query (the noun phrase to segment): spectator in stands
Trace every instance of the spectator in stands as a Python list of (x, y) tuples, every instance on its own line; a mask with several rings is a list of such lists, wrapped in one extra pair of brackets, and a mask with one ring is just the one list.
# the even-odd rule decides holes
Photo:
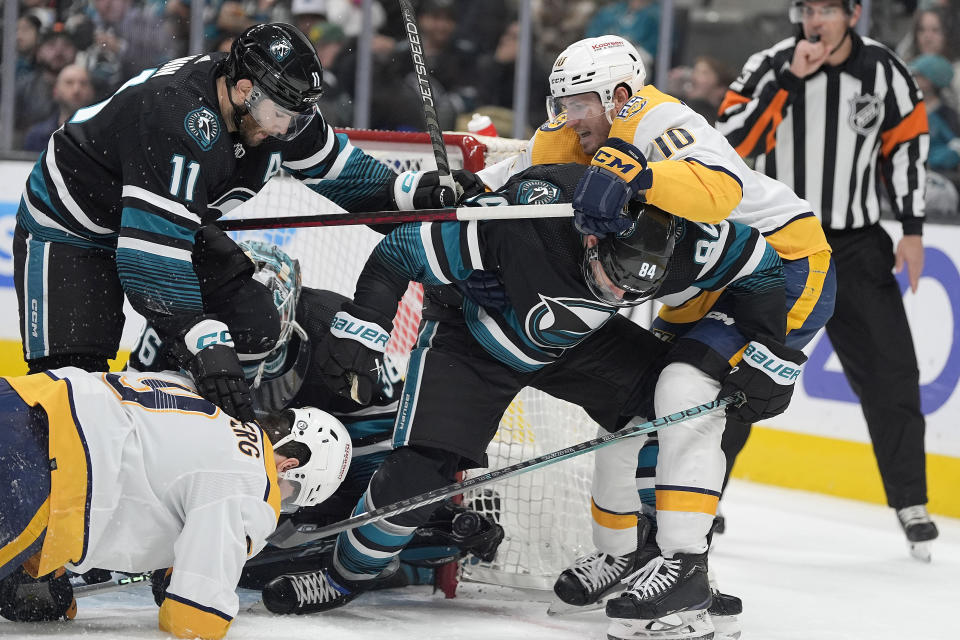
[[(273, 15), (276, 0), (256, 0), (249, 3), (239, 0), (212, 0), (211, 4), (215, 9), (215, 19), (206, 28), (204, 34), (208, 46), (216, 46), (228, 35), (241, 33), (247, 28), (259, 23), (271, 22)], [(182, 0), (189, 6), (191, 0)]]
[(719, 59), (707, 56), (699, 56), (692, 67), (678, 67), (670, 71), (670, 93), (679, 98), (713, 125), (716, 121), (718, 111), (729, 85), (738, 75), (731, 67)]
[(69, 33), (64, 30), (62, 23), (56, 23), (53, 28), (42, 34), (36, 53), (36, 64), (34, 69), (17, 78), (16, 87), (15, 125), (18, 130), (24, 131), (34, 124), (48, 118), (55, 109), (52, 99), (52, 89), (58, 75), (63, 68), (75, 61), (77, 54), (77, 49)]
[[(348, 38), (354, 38), (360, 35), (362, 28), (363, 11), (361, 3), (354, 0), (312, 0), (312, 4), (326, 4), (325, 13), (327, 20), (340, 26)], [(379, 31), (384, 25), (386, 21), (386, 12), (379, 0), (372, 0), (372, 24), (375, 32)]]
[(308, 37), (314, 45), (323, 68), (323, 79), (324, 91), (318, 105), (328, 123), (336, 127), (351, 126), (353, 119), (353, 100), (345, 85), (338, 76), (338, 59), (347, 41), (345, 33), (338, 25), (324, 21), (314, 23), (306, 33)]
[(943, 90), (949, 87), (954, 77), (954, 70), (949, 61), (938, 55), (927, 54), (917, 57), (908, 65), (923, 93), (927, 111), (930, 133), (930, 142), (928, 165), (931, 169), (953, 171), (960, 165), (960, 140), (957, 135), (960, 131), (960, 120), (956, 110), (943, 103), (940, 95)]
[(41, 25), (40, 19), (32, 14), (25, 14), (18, 19), (16, 33), (16, 50), (17, 54), (16, 65), (16, 75), (20, 76), (32, 70), (34, 65), (36, 51), (39, 40)]
[(292, 23), (303, 33), (309, 35), (311, 29), (315, 24), (327, 22), (326, 0), (292, 0), (290, 8), (292, 19)]
[(534, 22), (538, 26), (535, 44), (537, 55), (541, 60), (554, 60), (569, 44), (583, 38), (588, 21), (596, 9), (595, 3), (590, 0), (534, 0), (533, 10)]
[(956, 43), (956, 38), (949, 35), (956, 32), (956, 21), (948, 7), (932, 7), (919, 9), (914, 15), (913, 27), (904, 39), (897, 47), (897, 53), (908, 62), (921, 55), (941, 55), (954, 65), (954, 80), (950, 88), (946, 89), (943, 97), (947, 103), (956, 108), (960, 105), (960, 60), (960, 48)]
[(84, 59), (93, 81), (97, 98), (102, 99), (113, 93), (123, 81), (135, 75), (145, 68), (158, 66), (172, 58), (176, 51), (166, 24), (155, 12), (130, 0), (92, 0), (93, 11), (91, 18), (94, 28), (93, 45), (84, 52)]
[(586, 37), (597, 37), (607, 34), (619, 35), (629, 40), (636, 46), (643, 49), (651, 56), (656, 56), (659, 41), (660, 3), (656, 0), (619, 0), (604, 8), (598, 10), (586, 29)]
[(75, 113), (77, 109), (92, 103), (94, 96), (93, 88), (88, 71), (83, 66), (76, 64), (70, 64), (63, 68), (57, 76), (52, 92), (52, 98), (58, 109), (49, 118), (34, 125), (28, 130), (24, 138), (23, 146), (24, 150), (35, 151), (43, 151), (46, 147), (51, 134)]
[(453, 0), (453, 8), (456, 16), (457, 26), (454, 38), (462, 43), (468, 43), (471, 48), (478, 52), (489, 52), (495, 49), (499, 40), (508, 27), (510, 23), (516, 16), (515, 4), (506, 0), (485, 0), (481, 3), (474, 0)]
[[(483, 105), (492, 105), (512, 109), (514, 102), (514, 78), (519, 44), (519, 24), (513, 21), (501, 36), (494, 52), (480, 57), (477, 62), (478, 102)], [(537, 57), (533, 56), (529, 77), (531, 82), (529, 86), (527, 110), (527, 124), (535, 128), (545, 120), (544, 97), (549, 94), (549, 68), (541, 64)], [(483, 106), (476, 109), (483, 112)]]

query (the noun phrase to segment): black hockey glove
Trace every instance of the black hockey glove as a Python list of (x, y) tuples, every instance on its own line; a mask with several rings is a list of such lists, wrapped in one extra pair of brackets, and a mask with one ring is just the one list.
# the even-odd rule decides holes
[(225, 413), (244, 422), (256, 420), (250, 390), (228, 329), (224, 323), (210, 318), (206, 318), (197, 323), (185, 333), (183, 339), (187, 350), (193, 355), (186, 363), (201, 396), (220, 407)]
[(438, 171), (406, 171), (395, 177), (392, 189), (393, 202), (397, 210), (425, 209), (454, 207), (463, 199), (485, 192), (485, 185), (475, 174), (462, 170), (454, 170), (452, 174), (460, 193), (454, 193), (449, 187), (440, 185)]
[(740, 406), (731, 405), (727, 407), (727, 414), (748, 424), (779, 415), (787, 409), (793, 394), (795, 384), (807, 359), (803, 352), (778, 344), (765, 345), (752, 340), (748, 345), (739, 364), (730, 371), (722, 382), (720, 397), (724, 397), (741, 390), (747, 398)]
[(482, 307), (494, 309), (501, 312), (506, 309), (509, 303), (504, 286), (497, 273), (483, 270), (474, 270), (466, 281), (456, 281), (457, 286), (465, 297)]
[(151, 575), (151, 589), (156, 605), (161, 607), (166, 597), (166, 591), (170, 584), (172, 573), (172, 568), (154, 570)]
[(616, 234), (627, 230), (633, 222), (625, 214), (625, 207), (629, 200), (652, 186), (652, 173), (642, 152), (634, 146), (618, 138), (609, 138), (593, 157), (590, 168), (583, 174), (577, 185), (573, 201), (575, 227), (582, 234), (603, 238), (609, 233)]
[(383, 356), (393, 322), (374, 311), (346, 302), (343, 309), (334, 316), (330, 330), (317, 347), (315, 358), (320, 365), (323, 382), (334, 393), (363, 405), (369, 405), (380, 386), (380, 379), (383, 368)]
[(73, 589), (63, 568), (35, 580), (21, 567), (0, 582), (0, 616), (15, 622), (30, 622), (53, 621), (75, 618), (76, 613), (76, 601), (73, 596)]

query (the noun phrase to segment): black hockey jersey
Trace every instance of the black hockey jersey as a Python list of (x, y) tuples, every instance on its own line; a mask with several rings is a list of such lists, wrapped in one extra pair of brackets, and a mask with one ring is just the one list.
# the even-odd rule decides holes
[[(374, 250), (358, 282), (355, 303), (391, 318), (397, 301), (383, 295), (385, 285), (400, 297), (409, 279), (428, 284), (446, 284), (466, 280), (474, 270), (496, 271), (504, 285), (510, 303), (504, 311), (483, 308), (465, 298), (461, 314), (475, 340), (489, 353), (515, 370), (530, 373), (550, 363), (605, 324), (619, 310), (594, 298), (582, 276), (583, 247), (581, 237), (568, 219), (548, 218), (509, 220), (405, 224), (387, 235)], [(746, 304), (738, 304), (738, 326), (751, 338), (761, 334), (782, 342), (785, 323), (785, 296), (781, 260), (756, 229), (726, 220), (714, 225), (678, 219), (676, 247), (668, 266), (668, 275), (656, 296), (677, 299), (706, 290), (728, 289)], [(516, 175), (494, 196), (479, 196), (486, 203), (499, 196), (503, 204), (570, 202), (578, 179), (587, 168), (580, 164), (535, 166)]]
[(254, 148), (229, 133), (220, 114), (216, 82), (225, 53), (180, 58), (130, 79), (110, 99), (81, 109), (53, 135), (29, 177), (18, 221), (35, 239), (116, 251), (117, 270), (125, 293), (135, 309), (156, 324), (171, 318), (182, 318), (181, 326), (202, 312), (203, 300), (191, 259), (196, 230), (257, 193), (281, 168), (348, 210), (391, 208), (390, 185), (394, 173), (386, 166), (352, 146), (346, 136), (337, 133), (319, 116), (293, 140), (285, 142), (269, 138)]

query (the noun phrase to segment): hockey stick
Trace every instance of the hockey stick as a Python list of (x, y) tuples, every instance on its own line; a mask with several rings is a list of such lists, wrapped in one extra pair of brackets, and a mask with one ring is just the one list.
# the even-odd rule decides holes
[(104, 582), (86, 585), (77, 586), (73, 588), (73, 594), (74, 598), (79, 598), (106, 593), (127, 588), (135, 584), (149, 582), (152, 572), (146, 572), (138, 575), (129, 576), (125, 575), (118, 579), (114, 579)]
[(432, 209), (346, 213), (316, 214), (282, 217), (244, 218), (217, 220), (216, 225), (224, 231), (234, 231), (302, 227), (314, 227), (381, 224), (412, 222), (434, 222), (557, 217), (573, 217), (573, 209), (571, 204), (560, 203), (556, 204), (485, 206)]
[(452, 189), (458, 198), (461, 192), (451, 174), (447, 152), (434, 103), (432, 87), (429, 77), (414, 10), (409, 0), (398, 0), (401, 9), (402, 17), (410, 46), (414, 70), (417, 76), (419, 89), (422, 100), (425, 123), (433, 149), (438, 171), (439, 183)]
[(308, 524), (295, 525), (287, 520), (267, 539), (273, 545), (284, 548), (307, 543), (395, 515), (462, 493), (466, 490), (479, 487), (581, 455), (612, 444), (617, 441), (658, 430), (720, 409), (732, 404), (737, 405), (746, 400), (741, 391), (729, 396), (698, 405), (692, 408), (639, 424), (625, 427), (618, 431), (525, 461), (436, 489), (351, 517), (340, 522), (321, 527)]

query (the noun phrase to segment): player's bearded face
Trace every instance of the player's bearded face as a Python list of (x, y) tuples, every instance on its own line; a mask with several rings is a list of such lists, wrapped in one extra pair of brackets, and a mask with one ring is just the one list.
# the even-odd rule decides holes
[(596, 93), (591, 92), (557, 99), (555, 108), (561, 113), (566, 114), (567, 118), (565, 126), (574, 130), (578, 134), (582, 150), (589, 155), (593, 155), (608, 137), (611, 125), (599, 97)]

